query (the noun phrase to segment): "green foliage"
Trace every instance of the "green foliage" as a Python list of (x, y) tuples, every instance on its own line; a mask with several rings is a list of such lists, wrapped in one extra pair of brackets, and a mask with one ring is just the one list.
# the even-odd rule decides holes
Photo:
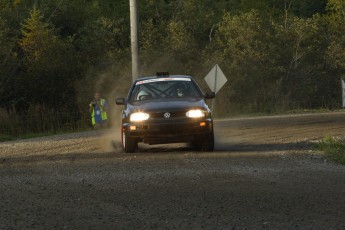
[(280, 11), (284, 11), (291, 15), (293, 15), (304, 18), (309, 17), (311, 17), (316, 14), (322, 14), (325, 12), (325, 8), (328, 0), (304, 0), (300, 1), (290, 0), (268, 0), (266, 1), (260, 1), (262, 2), (266, 2), (268, 7), (269, 11), (272, 11), (272, 9)]
[(337, 138), (329, 136), (327, 136), (321, 141), (317, 144), (318, 149), (325, 152), (331, 159), (341, 164), (345, 165), (345, 144), (344, 140), (341, 140)]
[(2, 91), (4, 91), (4, 87), (7, 82), (9, 79), (14, 66), (16, 61), (16, 54), (11, 51), (15, 47), (16, 41), (11, 35), (11, 29), (7, 26), (7, 22), (3, 19), (0, 16), (0, 47), (1, 45), (0, 54), (0, 96)]
[(327, 2), (327, 0), (307, 0), (303, 1), (294, 1), (294, 13), (296, 16), (305, 17), (311, 17), (316, 14), (321, 14), (325, 13), (325, 9)]
[[(73, 66), (69, 63), (78, 63), (78, 57), (75, 53), (74, 48), (70, 40), (67, 39), (63, 40), (56, 35), (56, 31), (51, 24), (44, 22), (44, 18), (40, 10), (34, 8), (31, 12), (29, 17), (22, 25), (22, 37), (19, 41), (20, 48), (22, 49), (24, 56), (23, 61), (23, 66), (26, 70), (26, 78), (22, 80), (26, 83), (26, 87), (21, 90), (21, 95), (25, 98), (30, 98), (31, 103), (57, 107), (61, 111), (65, 105), (70, 107), (74, 104), (69, 101), (73, 98), (73, 81), (76, 76), (75, 73), (78, 69), (78, 65)], [(35, 94), (31, 94), (34, 90)]]
[(21, 28), (23, 38), (19, 42), (20, 46), (25, 54), (29, 61), (35, 61), (41, 58), (44, 54), (48, 47), (56, 38), (53, 33), (51, 29), (49, 24), (44, 22), (42, 13), (34, 7), (30, 13), (30, 17), (23, 22), (22, 26), (22, 30)]
[(167, 32), (166, 40), (166, 44), (165, 46), (167, 50), (171, 50), (175, 52), (179, 52), (188, 51), (188, 49), (193, 47), (190, 47), (190, 44), (193, 44), (191, 36), (189, 35), (187, 30), (183, 22), (179, 21), (175, 22), (176, 21), (170, 21), (167, 27), (168, 34)]
[(338, 69), (339, 73), (343, 73), (345, 69), (345, 2), (341, 0), (329, 0), (329, 4), (327, 5), (327, 9), (328, 13), (325, 17), (327, 29), (328, 29), (330, 42), (327, 53), (327, 59), (331, 62), (334, 67)]
[(261, 16), (257, 10), (235, 15), (225, 14), (216, 32), (215, 42), (209, 46), (209, 50), (206, 54), (219, 63), (228, 74), (231, 83), (223, 94), (231, 102), (229, 110), (238, 109), (237, 103), (248, 106), (244, 111), (265, 112), (282, 111), (297, 108), (309, 108), (334, 107), (339, 104), (334, 99), (340, 98), (339, 91), (333, 91), (339, 83), (339, 78), (335, 77), (324, 71), (326, 69), (331, 72), (333, 71), (325, 59), (328, 44), (326, 34), (321, 32), (325, 29), (322, 25), (323, 18), (318, 15), (308, 18), (302, 18), (283, 14), (279, 17), (267, 20)]
[(275, 24), (273, 25), (275, 37), (277, 38), (277, 48), (276, 52), (281, 56), (277, 59), (283, 71), (280, 80), (279, 92), (292, 101), (299, 102), (298, 106), (303, 108), (320, 107), (324, 106), (319, 94), (325, 93), (328, 89), (323, 88), (324, 84), (315, 84), (316, 82), (337, 81), (335, 78), (328, 79), (332, 76), (323, 73), (322, 69), (326, 67), (320, 63), (324, 63), (324, 53), (327, 47), (323, 42), (324, 38), (320, 32), (320, 19), (317, 15), (311, 18), (302, 19), (294, 16), (289, 18), (284, 24)]
[[(268, 50), (263, 40), (265, 36), (261, 29), (262, 25), (262, 21), (256, 11), (252, 11), (250, 12), (233, 16), (228, 13), (225, 14), (221, 23), (219, 24), (215, 39), (214, 47), (211, 48), (217, 53), (212, 55), (218, 55), (220, 66), (223, 66), (224, 71), (232, 74), (227, 74), (232, 85), (227, 90), (227, 95), (231, 101), (240, 101), (246, 103), (250, 103), (254, 99), (258, 107), (260, 103), (264, 103), (268, 95), (266, 88), (269, 87), (266, 79), (264, 63), (268, 61)], [(242, 93), (246, 90), (246, 94)]]

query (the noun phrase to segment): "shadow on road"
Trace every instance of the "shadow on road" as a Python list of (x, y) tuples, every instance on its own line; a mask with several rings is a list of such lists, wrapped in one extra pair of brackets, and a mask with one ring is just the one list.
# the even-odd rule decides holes
[[(19, 164), (55, 163), (59, 161), (73, 164), (81, 161), (100, 160), (104, 159), (108, 161), (110, 159), (119, 159), (124, 161), (130, 159), (141, 158), (143, 157), (148, 159), (152, 157), (155, 158), (159, 157), (178, 158), (191, 154), (199, 154), (187, 145), (175, 144), (170, 145), (164, 145), (154, 146), (144, 145), (140, 147), (136, 153), (128, 154), (123, 153), (121, 149), (113, 149), (115, 150), (110, 152), (68, 153), (45, 154), (11, 157), (0, 159), (0, 166)], [(246, 152), (263, 152), (261, 153), (276, 151), (290, 151), (311, 150), (314, 148), (312, 142), (304, 141), (293, 143), (272, 143), (264, 144), (242, 143), (235, 143), (217, 142), (215, 146), (215, 150), (211, 155), (216, 156), (218, 152), (228, 152), (228, 154)]]
[(103, 153), (73, 153), (51, 154), (44, 154), (34, 155), (15, 157), (8, 157), (1, 159), (0, 160), (0, 166), (15, 164), (30, 164), (55, 162), (66, 162), (73, 163), (76, 161), (80, 162), (80, 160), (104, 159), (108, 159), (113, 158), (116, 156), (113, 152), (105, 152)]
[(249, 143), (244, 143), (240, 144), (234, 143), (224, 143), (218, 142), (215, 147), (215, 151), (231, 151), (242, 152), (247, 151), (245, 152), (252, 151), (258, 152), (265, 151), (273, 151), (294, 150), (310, 150), (314, 149), (314, 145), (312, 142), (306, 141), (300, 141), (302, 142), (288, 143), (264, 143), (266, 144), (261, 143), (257, 144)]

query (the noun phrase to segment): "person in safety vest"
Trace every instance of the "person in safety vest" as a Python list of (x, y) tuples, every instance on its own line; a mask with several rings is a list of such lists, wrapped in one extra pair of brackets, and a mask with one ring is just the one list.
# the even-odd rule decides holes
[(91, 118), (93, 127), (96, 128), (102, 128), (107, 127), (107, 116), (108, 104), (106, 100), (102, 98), (101, 99), (101, 94), (98, 92), (96, 92), (94, 96), (94, 100), (91, 101), (89, 105), (89, 110), (91, 114)]

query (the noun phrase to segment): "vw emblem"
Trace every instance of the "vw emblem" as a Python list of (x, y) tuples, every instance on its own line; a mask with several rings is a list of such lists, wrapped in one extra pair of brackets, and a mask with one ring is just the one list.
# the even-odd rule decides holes
[(164, 117), (166, 118), (170, 118), (171, 114), (169, 112), (165, 112), (167, 113), (164, 113)]

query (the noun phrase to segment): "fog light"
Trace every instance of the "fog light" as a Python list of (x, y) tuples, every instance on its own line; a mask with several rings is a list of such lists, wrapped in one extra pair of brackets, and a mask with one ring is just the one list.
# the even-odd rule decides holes
[(200, 122), (199, 126), (200, 124), (200, 127), (205, 127), (206, 126), (206, 122)]
[(131, 131), (136, 130), (136, 126), (130, 126), (130, 130), (133, 130)]

